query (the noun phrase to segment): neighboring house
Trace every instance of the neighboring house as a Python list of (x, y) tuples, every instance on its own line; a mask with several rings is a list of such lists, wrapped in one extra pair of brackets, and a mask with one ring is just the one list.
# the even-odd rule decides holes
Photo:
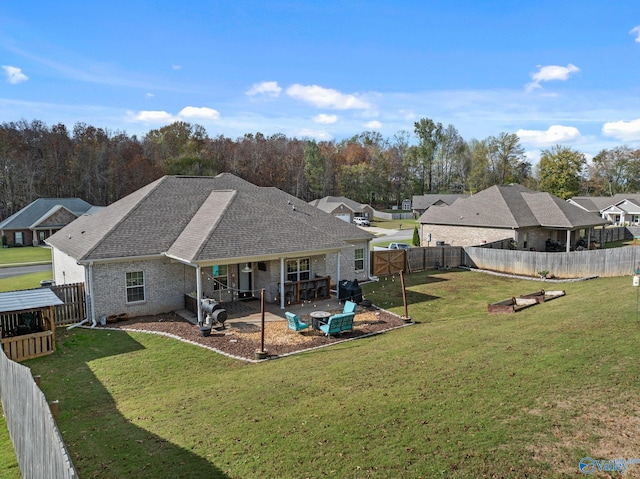
[(587, 211), (598, 213), (602, 218), (607, 220), (616, 225), (640, 225), (640, 194), (628, 194), (617, 194), (611, 197), (575, 197), (566, 201)]
[(45, 239), (91, 209), (92, 205), (79, 198), (40, 198), (23, 208), (0, 223), (0, 234), (6, 236), (8, 245), (12, 246), (19, 245), (33, 245), (44, 244)]
[(420, 218), (422, 238), (430, 237), (432, 241), (459, 246), (472, 246), (507, 239), (513, 240), (513, 247), (517, 249), (545, 251), (550, 241), (554, 245), (562, 245), (562, 249), (569, 251), (575, 247), (582, 237), (588, 244), (592, 229), (609, 223), (597, 214), (588, 212), (546, 192), (536, 192), (520, 185), (512, 185), (494, 186), (466, 198), (459, 199), (449, 206), (443, 206), (428, 209)]
[(412, 206), (414, 214), (419, 217), (428, 209), (432, 206), (450, 205), (459, 198), (465, 198), (469, 196), (465, 194), (426, 194), (422, 195), (413, 195)]
[[(57, 285), (84, 281), (90, 320), (115, 314), (144, 315), (184, 309), (188, 294), (196, 298), (210, 297), (222, 302), (260, 296), (263, 288), (266, 300), (276, 302), (285, 307), (285, 295), (280, 293), (280, 285), (297, 294), (305, 287), (315, 285), (326, 277), (322, 295), (329, 295), (329, 278), (332, 286), (343, 280), (366, 280), (369, 276), (369, 242), (374, 236), (355, 226), (344, 222), (276, 188), (256, 186), (227, 173), (212, 177), (165, 176), (112, 204), (93, 215), (81, 217), (47, 240), (52, 249), (54, 278)], [(198, 319), (202, 321), (202, 306), (197, 302)]]
[(373, 221), (374, 213), (374, 209), (367, 204), (362, 204), (344, 197), (327, 196), (323, 198), (314, 200), (308, 203), (311, 205), (344, 221), (348, 223), (351, 223), (355, 217), (363, 217)]
[(640, 201), (629, 199), (625, 199), (602, 210), (601, 209), (600, 215), (605, 219), (616, 225), (629, 225), (636, 226), (640, 224)]

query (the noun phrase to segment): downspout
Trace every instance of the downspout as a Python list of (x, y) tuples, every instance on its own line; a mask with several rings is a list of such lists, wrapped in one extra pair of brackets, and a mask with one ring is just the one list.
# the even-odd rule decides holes
[(198, 325), (202, 326), (203, 322), (203, 318), (201, 301), (202, 295), (202, 286), (201, 269), (200, 265), (196, 265), (196, 272), (197, 276), (196, 281), (197, 311), (197, 315)]
[(86, 318), (91, 320), (92, 326), (96, 326), (95, 311), (94, 293), (93, 270), (93, 262), (89, 262), (88, 272), (89, 284), (90, 304), (91, 318)]
[(95, 327), (96, 325), (94, 309), (93, 288), (93, 277), (92, 268), (93, 262), (90, 262), (88, 266), (85, 270), (85, 281), (88, 285), (89, 304), (88, 308), (87, 315), (83, 320), (78, 323), (69, 326), (65, 329), (69, 330), (87, 323), (91, 320), (92, 322), (92, 327)]
[(280, 307), (281, 309), (285, 309), (285, 301), (284, 280), (284, 257), (280, 257), (280, 289), (279, 293), (280, 295)]

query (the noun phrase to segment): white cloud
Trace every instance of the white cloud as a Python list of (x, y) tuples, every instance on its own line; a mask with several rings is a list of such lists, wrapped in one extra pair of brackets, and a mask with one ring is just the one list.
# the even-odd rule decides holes
[(635, 41), (636, 42), (640, 42), (640, 26), (637, 26), (630, 30), (629, 34), (632, 34), (636, 36)]
[(382, 127), (382, 123), (376, 120), (374, 120), (365, 124), (364, 126), (369, 129), (374, 130), (378, 130)]
[(6, 74), (8, 83), (13, 84), (17, 84), (28, 80), (28, 77), (24, 74), (20, 68), (12, 66), (7, 66), (3, 65), (2, 67)]
[(309, 138), (314, 138), (320, 140), (331, 140), (332, 136), (324, 130), (317, 130), (305, 128), (306, 129), (301, 129), (296, 132), (296, 137)]
[(136, 122), (153, 123), (169, 123), (174, 121), (174, 117), (167, 112), (163, 111), (145, 111), (143, 110), (132, 116), (131, 120)]
[(606, 136), (612, 137), (622, 141), (633, 141), (640, 140), (640, 119), (636, 119), (628, 122), (624, 121), (610, 122), (605, 123), (602, 128), (602, 134)]
[(178, 70), (182, 69), (182, 66), (181, 65), (173, 64), (172, 67), (173, 70)]
[(572, 64), (568, 64), (566, 67), (555, 65), (539, 66), (539, 70), (531, 75), (533, 82), (527, 84), (526, 86), (527, 92), (537, 88), (542, 88), (540, 84), (542, 82), (557, 80), (562, 81), (566, 81), (570, 75), (579, 72), (579, 68)]
[(516, 133), (522, 143), (537, 146), (548, 146), (565, 143), (572, 143), (580, 139), (581, 135), (578, 129), (574, 127), (558, 125), (554, 125), (545, 130), (529, 130), (519, 129)]
[(344, 94), (332, 89), (323, 88), (317, 85), (312, 85), (306, 86), (298, 84), (293, 84), (287, 89), (286, 93), (292, 98), (306, 102), (320, 108), (328, 108), (340, 110), (346, 110), (357, 109), (366, 110), (372, 108), (369, 103), (360, 99), (356, 96), (351, 94)]
[(338, 115), (320, 114), (314, 117), (313, 116), (313, 121), (317, 123), (324, 124), (332, 124), (337, 122), (338, 120)]
[(185, 118), (192, 118), (203, 119), (216, 120), (220, 118), (219, 112), (213, 109), (205, 107), (197, 107), (187, 106), (179, 112), (178, 116)]
[(278, 83), (274, 81), (270, 81), (268, 82), (254, 83), (250, 89), (246, 93), (246, 95), (251, 96), (262, 95), (275, 98), (279, 96), (282, 90)]

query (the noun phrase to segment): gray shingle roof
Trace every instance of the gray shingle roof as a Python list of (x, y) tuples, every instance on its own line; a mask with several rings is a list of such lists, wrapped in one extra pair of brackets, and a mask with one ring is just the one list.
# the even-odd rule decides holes
[(423, 195), (414, 195), (412, 201), (412, 206), (414, 210), (425, 210), (434, 205), (442, 204), (451, 205), (455, 201), (460, 198), (465, 198), (470, 195), (464, 194), (425, 194)]
[(57, 207), (62, 206), (76, 215), (79, 216), (87, 212), (93, 206), (79, 198), (39, 198), (6, 219), (0, 222), (0, 229), (7, 230), (29, 229), (36, 222), (46, 216), (48, 212), (53, 212)]
[(602, 225), (608, 223), (598, 215), (587, 212), (576, 206), (568, 203), (546, 192), (536, 192), (520, 185), (496, 185), (467, 198), (460, 199), (449, 206), (441, 206), (428, 209), (419, 219), (419, 223), (500, 228), (517, 228), (541, 226), (546, 227), (568, 229)]
[(334, 211), (340, 204), (344, 204), (348, 208), (354, 212), (363, 212), (366, 204), (362, 204), (348, 198), (339, 196), (328, 196), (323, 198), (314, 200), (308, 203), (313, 206), (322, 210), (322, 211), (329, 212)]
[(591, 212), (600, 212), (625, 200), (630, 200), (640, 205), (640, 194), (626, 193), (621, 193), (613, 196), (577, 196), (570, 199), (570, 201)]
[(90, 216), (81, 217), (48, 239), (48, 243), (80, 261), (101, 260), (124, 257), (167, 255), (191, 262), (207, 262), (343, 248), (351, 241), (372, 239), (371, 234), (332, 216), (278, 189), (255, 186), (231, 174), (222, 174), (214, 177), (165, 176)]

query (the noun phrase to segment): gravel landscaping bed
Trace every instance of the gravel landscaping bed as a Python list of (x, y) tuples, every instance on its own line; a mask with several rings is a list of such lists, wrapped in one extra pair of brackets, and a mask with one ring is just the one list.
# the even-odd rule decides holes
[[(255, 352), (261, 350), (261, 329), (259, 324), (237, 321), (227, 321), (223, 330), (212, 330), (210, 336), (202, 336), (199, 327), (173, 313), (132, 318), (108, 324), (108, 328), (133, 331), (148, 332), (165, 335), (196, 344), (235, 358), (247, 360), (255, 360)], [(364, 337), (411, 324), (406, 322), (399, 316), (384, 310), (372, 309), (355, 314), (354, 329), (336, 337), (326, 337), (321, 331), (315, 331), (310, 328), (301, 332), (294, 332), (288, 328), (286, 320), (265, 322), (264, 349), (267, 353), (267, 360), (306, 350)], [(311, 324), (311, 317), (300, 317), (301, 321)]]

